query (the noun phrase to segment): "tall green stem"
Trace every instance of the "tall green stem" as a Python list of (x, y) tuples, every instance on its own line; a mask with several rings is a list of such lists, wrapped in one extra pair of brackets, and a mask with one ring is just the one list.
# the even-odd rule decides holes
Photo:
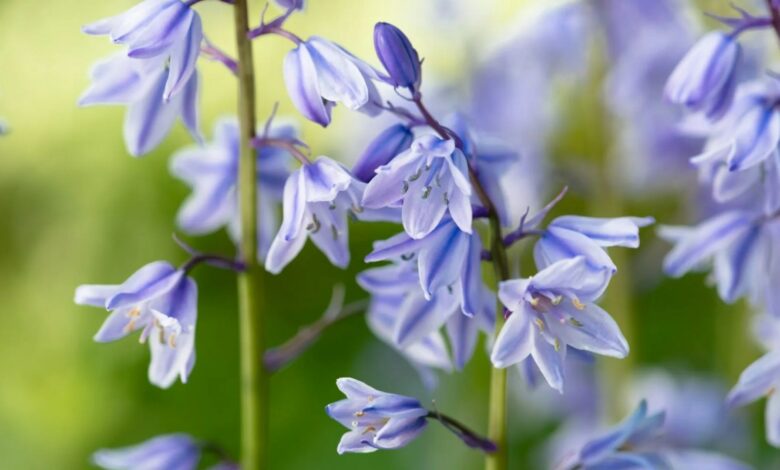
[[(488, 418), (488, 439), (497, 445), (497, 450), (486, 455), (485, 470), (504, 470), (508, 469), (507, 422), (507, 369), (492, 368), (491, 371)], [(502, 237), (501, 225), (495, 207), (476, 176), (473, 172), (470, 178), (480, 200), (488, 211), (491, 235), (491, 253), (497, 282), (509, 279), (508, 261)], [(495, 334), (497, 336), (504, 324), (503, 307), (498, 301)]]
[(252, 144), (256, 127), (254, 68), (251, 41), (248, 37), (249, 25), (247, 0), (235, 0), (234, 15), (238, 62), (238, 114), (241, 134), (239, 168), (239, 199), (241, 222), (241, 254), (246, 264), (246, 270), (238, 276), (238, 288), (241, 366), (241, 469), (246, 470), (259, 470), (267, 467), (268, 439), (268, 375), (261, 358), (265, 349), (263, 318), (261, 310), (262, 294), (261, 288), (262, 272), (257, 262), (257, 165), (256, 152)]

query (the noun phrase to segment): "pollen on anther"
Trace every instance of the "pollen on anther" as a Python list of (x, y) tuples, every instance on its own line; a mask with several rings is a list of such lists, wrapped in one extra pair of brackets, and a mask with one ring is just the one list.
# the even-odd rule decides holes
[(572, 298), (572, 303), (574, 307), (578, 310), (584, 310), (585, 306), (577, 297), (573, 297), (575, 298)]

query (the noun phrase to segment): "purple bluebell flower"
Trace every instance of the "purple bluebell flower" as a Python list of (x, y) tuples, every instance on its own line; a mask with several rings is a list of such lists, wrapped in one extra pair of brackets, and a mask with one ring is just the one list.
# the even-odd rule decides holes
[(124, 13), (113, 17), (100, 20), (82, 28), (85, 33), (95, 35), (108, 35), (114, 43), (127, 46), (127, 56), (134, 59), (150, 62), (166, 76), (165, 84), (160, 97), (167, 102), (176, 94), (184, 91), (195, 71), (203, 35), (201, 17), (185, 2), (177, 0), (145, 0)]
[(405, 231), (414, 239), (419, 239), (429, 235), (438, 225), (448, 211), (452, 219), (463, 232), (471, 233), (472, 213), (470, 198), (472, 192), (468, 174), (468, 166), (466, 158), (460, 150), (456, 149), (454, 141), (440, 139), (432, 135), (426, 135), (416, 138), (410, 148), (376, 170), (376, 176), (367, 184), (363, 198), (363, 205), (368, 208), (378, 208), (401, 205), (402, 209), (402, 220)]
[[(192, 235), (200, 235), (213, 232), (225, 226), (234, 242), (240, 239), (240, 219), (237, 204), (237, 187), (240, 137), (237, 121), (232, 118), (222, 118), (215, 124), (213, 141), (204, 146), (189, 147), (176, 153), (171, 160), (171, 173), (192, 188), (192, 193), (182, 205), (177, 215), (177, 225), (185, 232)], [(260, 260), (264, 259), (279, 225), (278, 207), (281, 203), (284, 185), (290, 171), (290, 155), (284, 150), (272, 147), (263, 147), (258, 152), (257, 158), (259, 214), (258, 239)], [(269, 137), (288, 139), (296, 137), (296, 129), (290, 125), (272, 126)]]
[(392, 158), (408, 149), (413, 141), (413, 134), (411, 130), (408, 126), (401, 124), (395, 124), (384, 131), (375, 138), (364, 151), (353, 166), (352, 173), (360, 181), (367, 183), (374, 177), (377, 168), (388, 163)]
[(723, 115), (730, 106), (734, 95), (737, 67), (742, 48), (732, 35), (716, 31), (708, 34), (701, 38), (682, 59), (670, 76), (665, 89), (666, 96), (671, 102), (683, 105), (693, 111), (705, 113), (709, 118), (716, 119)]
[(493, 346), (491, 360), (494, 366), (503, 368), (520, 362), (531, 356), (550, 386), (562, 393), (564, 382), (563, 360), (568, 346), (581, 350), (622, 359), (628, 354), (629, 347), (618, 326), (608, 313), (594, 303), (604, 290), (603, 278), (588, 268), (586, 258), (579, 256), (554, 262), (531, 278), (505, 281), (499, 285), (499, 298), (510, 313)]
[(635, 217), (599, 218), (576, 216), (562, 216), (553, 220), (547, 227), (534, 248), (534, 258), (538, 269), (543, 269), (558, 261), (580, 256), (584, 256), (588, 268), (595, 274), (601, 276), (603, 289), (607, 286), (609, 279), (618, 270), (606, 252), (606, 248), (617, 246), (635, 248), (639, 247), (639, 228), (653, 223), (654, 219), (650, 217), (639, 218)]
[(167, 78), (165, 70), (128, 58), (123, 55), (115, 55), (96, 64), (92, 71), (92, 86), (80, 97), (79, 106), (86, 106), (104, 104), (123, 105), (127, 106), (124, 125), (124, 139), (129, 153), (134, 156), (140, 156), (149, 152), (161, 143), (172, 127), (177, 117), (180, 117), (193, 137), (200, 141), (199, 120), (197, 105), (198, 93), (198, 76), (195, 72), (189, 76), (181, 91), (167, 100), (162, 99)]
[(399, 306), (403, 305), (408, 295), (419, 292), (419, 280), (413, 266), (408, 263), (398, 263), (365, 270), (358, 275), (357, 282), (365, 290), (372, 295), (366, 317), (369, 327), (378, 338), (396, 349), (419, 370), (424, 382), (431, 389), (435, 383), (435, 376), (419, 368), (433, 368), (449, 371), (453, 368), (444, 339), (440, 331), (433, 330), (426, 336), (404, 347), (398, 347), (393, 338), (399, 318)]
[(740, 376), (738, 382), (730, 392), (727, 399), (730, 406), (741, 406), (752, 402), (767, 396), (765, 424), (767, 440), (775, 447), (780, 447), (780, 396), (776, 391), (780, 385), (780, 350), (775, 349), (766, 354), (746, 368)]
[(556, 468), (560, 470), (595, 470), (618, 469), (624, 470), (639, 469), (652, 469), (656, 470), (671, 469), (669, 464), (661, 453), (654, 449), (652, 445), (653, 441), (661, 432), (665, 416), (663, 412), (653, 414), (648, 416), (647, 403), (643, 400), (632, 415), (606, 435), (590, 440), (578, 451), (567, 456)]
[(396, 217), (394, 211), (380, 211), (364, 210), (360, 203), (365, 185), (354, 178), (344, 167), (327, 157), (319, 157), (315, 162), (304, 165), (290, 174), (284, 186), (283, 203), (283, 217), (281, 226), (270, 246), (264, 265), (268, 271), (277, 274), (301, 251), (308, 237), (323, 252), (334, 265), (343, 268), (348, 265), (350, 257), (348, 245), (348, 227), (347, 214), (351, 213), (361, 220), (392, 220)]
[(283, 8), (299, 10), (303, 10), (305, 6), (305, 0), (275, 0), (277, 4)]
[(421, 63), (419, 56), (406, 35), (394, 25), (384, 22), (380, 22), (375, 25), (374, 32), (374, 47), (378, 57), (388, 74), (386, 81), (395, 87), (402, 87), (407, 88), (414, 94), (418, 89), (422, 78)]
[(156, 261), (142, 267), (120, 285), (81, 285), (76, 289), (75, 302), (80, 305), (87, 305), (105, 308), (111, 313), (93, 339), (99, 342), (107, 342), (119, 339), (137, 330), (141, 330), (140, 342), (149, 342), (152, 356), (148, 373), (150, 382), (162, 388), (169, 388), (177, 378), (185, 384), (195, 362), (195, 329), (197, 314), (197, 285), (184, 271), (175, 268), (166, 262)]
[(713, 269), (713, 275), (720, 297), (730, 304), (742, 296), (747, 296), (757, 303), (762, 303), (766, 294), (767, 305), (772, 304), (771, 300), (774, 290), (767, 282), (773, 269), (777, 269), (772, 250), (780, 241), (772, 232), (777, 223), (767, 223), (759, 216), (752, 212), (737, 210), (730, 210), (715, 216), (692, 228), (680, 227), (665, 227), (658, 233), (661, 237), (675, 243), (674, 247), (664, 260), (664, 272), (673, 277), (679, 277), (690, 271), (707, 267), (711, 262)]
[(339, 455), (347, 452), (364, 453), (371, 452), (381, 449), (394, 449), (402, 447), (418, 436), (427, 424), (426, 418), (428, 411), (414, 398), (379, 391), (355, 379), (349, 378), (341, 378), (336, 381), (338, 389), (346, 395), (346, 399), (328, 405), (325, 410), (329, 416), (349, 429), (343, 436), (337, 448)]
[(381, 101), (373, 81), (379, 79), (378, 73), (367, 64), (337, 45), (321, 37), (313, 36), (288, 53), (284, 60), (284, 79), (291, 100), (304, 117), (325, 127), (331, 122), (331, 110), (336, 103), (341, 103), (349, 109), (361, 111), (374, 116), (381, 110), (375, 105)]
[(137, 445), (118, 449), (101, 449), (93, 454), (92, 460), (95, 465), (104, 469), (113, 470), (197, 470), (201, 456), (201, 447), (200, 443), (187, 434), (169, 434), (155, 437)]

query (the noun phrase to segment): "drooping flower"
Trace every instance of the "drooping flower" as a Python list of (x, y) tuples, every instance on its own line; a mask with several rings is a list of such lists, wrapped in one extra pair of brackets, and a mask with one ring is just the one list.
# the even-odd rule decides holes
[(349, 263), (350, 255), (348, 245), (348, 225), (347, 214), (352, 213), (360, 220), (396, 220), (395, 211), (378, 211), (364, 210), (360, 203), (364, 188), (364, 184), (354, 178), (344, 167), (327, 157), (319, 157), (315, 162), (301, 166), (288, 177), (284, 187), (283, 198), (283, 220), (266, 256), (265, 266), (268, 271), (275, 274), (280, 272), (300, 251), (309, 237), (334, 265), (344, 268)]
[(111, 313), (93, 339), (99, 342), (110, 342), (121, 338), (137, 330), (141, 330), (140, 342), (148, 341), (152, 355), (148, 373), (150, 382), (159, 387), (168, 389), (178, 377), (185, 384), (195, 362), (195, 345), (194, 341), (197, 312), (197, 285), (184, 271), (175, 268), (166, 262), (159, 261), (146, 264), (120, 285), (81, 285), (76, 289), (75, 303), (105, 308)]
[(194, 470), (198, 468), (198, 464), (201, 458), (201, 446), (195, 439), (186, 434), (169, 434), (155, 437), (137, 445), (118, 449), (100, 449), (92, 455), (92, 462), (99, 467), (109, 470), (165, 470), (169, 469), (184, 470)]
[(361, 155), (353, 166), (352, 173), (360, 181), (367, 183), (374, 177), (377, 168), (388, 163), (393, 158), (409, 148), (413, 139), (413, 135), (408, 126), (401, 124), (395, 124), (384, 131), (373, 140)]
[[(177, 215), (177, 225), (185, 232), (192, 235), (208, 234), (226, 226), (232, 239), (236, 242), (240, 239), (240, 221), (237, 199), (237, 193), (240, 137), (237, 121), (232, 118), (222, 118), (215, 124), (213, 141), (205, 146), (190, 147), (176, 153), (171, 162), (171, 171), (173, 175), (187, 183), (192, 189), (192, 193), (182, 205)], [(260, 260), (264, 259), (278, 228), (278, 206), (281, 202), (285, 181), (289, 174), (289, 155), (282, 149), (271, 147), (262, 147), (257, 153), (258, 213), (259, 217), (258, 238)], [(294, 138), (297, 130), (292, 126), (284, 125), (271, 128), (269, 137), (287, 139)]]
[(682, 59), (670, 76), (665, 89), (666, 96), (671, 102), (683, 105), (692, 111), (702, 112), (712, 119), (719, 118), (730, 106), (734, 95), (737, 67), (742, 48), (733, 36), (715, 30), (701, 38)]
[(159, 98), (167, 102), (176, 94), (183, 91), (194, 74), (203, 36), (201, 18), (188, 3), (177, 0), (145, 0), (122, 14), (97, 21), (82, 28), (85, 33), (95, 35), (108, 35), (114, 43), (127, 46), (127, 57), (148, 63), (143, 66), (161, 71), (167, 77)]
[(198, 76), (195, 72), (189, 76), (181, 92), (164, 101), (163, 94), (167, 79), (165, 70), (150, 66), (122, 55), (115, 55), (96, 64), (92, 71), (92, 86), (80, 97), (79, 106), (104, 105), (123, 105), (127, 106), (124, 124), (124, 139), (129, 153), (134, 156), (141, 156), (153, 150), (167, 135), (177, 118), (180, 117), (192, 136), (200, 141), (199, 120), (197, 105), (198, 93)]
[(594, 303), (604, 290), (603, 279), (588, 268), (586, 258), (580, 256), (553, 263), (530, 278), (505, 281), (499, 285), (499, 298), (510, 313), (494, 344), (490, 359), (494, 366), (502, 368), (518, 363), (531, 356), (550, 386), (562, 393), (564, 383), (563, 360), (568, 347), (608, 356), (622, 358), (628, 354), (628, 345), (619, 328), (609, 314)]
[(448, 212), (460, 229), (467, 233), (471, 233), (472, 213), (470, 198), (472, 192), (468, 176), (468, 165), (465, 157), (452, 140), (443, 140), (430, 134), (416, 138), (410, 148), (376, 170), (376, 176), (367, 184), (363, 199), (363, 205), (368, 208), (378, 208), (401, 205), (402, 209), (402, 220), (405, 231), (414, 239), (423, 238), (434, 230)]
[(421, 84), (421, 62), (418, 54), (407, 37), (400, 29), (389, 23), (380, 22), (375, 25), (374, 32), (374, 44), (376, 53), (378, 57), (388, 74), (386, 81), (395, 87), (406, 87), (414, 94)]
[(653, 440), (661, 433), (665, 416), (663, 412), (653, 414), (648, 416), (647, 403), (643, 400), (632, 415), (606, 435), (590, 440), (578, 451), (572, 453), (563, 460), (556, 468), (560, 470), (642, 469), (650, 469), (659, 470), (671, 468), (664, 456), (653, 447)]
[(676, 245), (664, 259), (664, 269), (668, 276), (679, 277), (690, 271), (712, 265), (712, 271), (719, 295), (724, 301), (731, 303), (742, 297), (747, 297), (755, 304), (764, 306), (770, 314), (780, 316), (780, 303), (777, 299), (776, 288), (771, 284), (780, 271), (780, 260), (776, 255), (780, 242), (780, 224), (775, 220), (767, 219), (753, 212), (738, 210), (730, 210), (711, 218), (692, 228), (684, 227), (664, 227), (658, 234)]
[(349, 378), (341, 378), (336, 381), (338, 389), (348, 398), (326, 406), (326, 411), (329, 416), (349, 429), (343, 436), (337, 448), (339, 454), (350, 452), (362, 453), (373, 452), (379, 449), (394, 449), (403, 447), (420, 434), (427, 424), (426, 418), (428, 411), (414, 398), (379, 391), (355, 379)]
[(606, 248), (617, 246), (635, 248), (639, 246), (639, 228), (653, 223), (654, 219), (650, 217), (640, 218), (635, 217), (599, 218), (576, 216), (562, 216), (553, 220), (544, 231), (534, 248), (534, 258), (538, 269), (543, 269), (558, 261), (580, 256), (584, 257), (587, 267), (602, 278), (602, 285), (605, 289), (611, 276), (616, 272), (617, 268), (606, 252)]
[(331, 110), (336, 103), (341, 103), (349, 109), (361, 111), (373, 116), (381, 110), (375, 105), (381, 101), (373, 81), (379, 79), (379, 75), (374, 69), (339, 46), (321, 37), (312, 36), (287, 54), (284, 60), (284, 80), (291, 100), (304, 117), (325, 127), (331, 122)]

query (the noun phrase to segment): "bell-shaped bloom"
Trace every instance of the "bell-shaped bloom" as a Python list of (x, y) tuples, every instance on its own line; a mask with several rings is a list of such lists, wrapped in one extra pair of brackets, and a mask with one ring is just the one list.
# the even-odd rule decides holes
[(664, 270), (668, 276), (679, 277), (690, 271), (706, 267), (711, 264), (719, 295), (723, 300), (730, 303), (741, 297), (748, 295), (755, 299), (769, 277), (766, 264), (773, 259), (772, 248), (773, 243), (766, 229), (766, 224), (759, 223), (761, 219), (751, 212), (732, 210), (720, 214), (692, 228), (680, 227), (664, 227), (658, 234), (675, 245), (664, 260)]
[(389, 23), (380, 22), (375, 25), (374, 32), (374, 45), (377, 56), (388, 74), (386, 81), (395, 87), (406, 87), (413, 93), (419, 88), (421, 80), (421, 62), (418, 54), (407, 37), (400, 29)]
[(440, 331), (436, 330), (417, 341), (400, 348), (394, 340), (394, 336), (399, 317), (398, 310), (408, 295), (419, 291), (419, 281), (413, 266), (408, 263), (399, 263), (365, 270), (357, 276), (357, 283), (371, 295), (370, 302), (366, 315), (368, 326), (378, 338), (395, 349), (411, 363), (419, 373), (426, 387), (430, 389), (434, 388), (437, 380), (431, 369), (449, 371), (453, 368), (444, 338)]
[(200, 140), (199, 119), (197, 106), (198, 92), (198, 77), (196, 73), (190, 74), (181, 92), (167, 100), (162, 99), (167, 78), (165, 70), (128, 58), (123, 55), (115, 55), (95, 65), (92, 71), (92, 84), (79, 100), (79, 106), (104, 105), (123, 105), (127, 106), (124, 124), (124, 139), (129, 153), (134, 156), (140, 156), (149, 152), (161, 143), (172, 127), (179, 116), (195, 139)]
[[(494, 298), (479, 279), (476, 304), (470, 305), (473, 314), (463, 315), (464, 304), (458, 291), (445, 286), (434, 291), (428, 299), (419, 287), (419, 278), (413, 260), (409, 260), (365, 271), (358, 276), (358, 284), (372, 294), (369, 322), (378, 336), (390, 342), (401, 351), (408, 354), (415, 353), (416, 362), (447, 370), (450, 363), (447, 352), (438, 348), (441, 327), (445, 327), (452, 353), (452, 361), (457, 369), (461, 369), (473, 355), (479, 331), (493, 332), (495, 317)], [(372, 311), (377, 317), (372, 318)]]
[(665, 87), (665, 95), (671, 102), (682, 105), (695, 112), (702, 112), (712, 119), (721, 117), (732, 103), (736, 82), (737, 67), (742, 48), (734, 37), (716, 30), (702, 37), (683, 58), (671, 74)]
[(426, 135), (415, 139), (410, 148), (376, 170), (376, 176), (367, 184), (363, 199), (363, 205), (368, 208), (378, 208), (401, 205), (402, 209), (402, 220), (405, 231), (414, 239), (420, 239), (431, 233), (439, 224), (447, 212), (461, 230), (471, 234), (472, 212), (470, 197), (472, 193), (468, 172), (468, 165), (465, 157), (452, 140), (444, 140), (432, 135)]
[(427, 424), (426, 418), (428, 411), (414, 398), (379, 391), (355, 379), (349, 378), (339, 378), (336, 385), (347, 398), (326, 406), (326, 413), (351, 431), (344, 434), (337, 448), (339, 455), (348, 452), (363, 453), (372, 452), (378, 449), (396, 449), (404, 446), (420, 434)]
[(169, 388), (178, 377), (185, 384), (195, 362), (195, 329), (197, 314), (197, 285), (184, 271), (175, 268), (166, 262), (158, 261), (143, 266), (120, 285), (81, 285), (76, 289), (75, 302), (80, 305), (87, 305), (104, 308), (111, 312), (94, 338), (97, 342), (111, 342), (141, 329), (140, 341), (149, 343), (151, 351), (151, 361), (148, 373), (150, 382), (162, 388)]
[(775, 447), (780, 447), (780, 395), (776, 392), (780, 386), (780, 350), (775, 350), (768, 353), (756, 361), (743, 371), (736, 385), (730, 392), (728, 396), (728, 403), (732, 406), (741, 406), (767, 396), (765, 424), (767, 440)]
[(348, 213), (352, 213), (358, 218), (364, 220), (383, 220), (384, 213), (369, 211), (364, 211), (360, 204), (363, 191), (363, 184), (355, 179), (344, 167), (327, 157), (319, 157), (314, 163), (304, 165), (289, 176), (285, 184), (283, 194), (283, 219), (279, 230), (271, 244), (265, 263), (266, 270), (275, 274), (280, 272), (301, 251), (308, 237), (323, 252), (334, 265), (343, 268), (348, 265), (350, 257), (348, 245)]
[[(225, 117), (215, 123), (213, 140), (205, 146), (196, 146), (183, 149), (173, 156), (171, 163), (171, 173), (192, 188), (192, 192), (182, 205), (177, 215), (177, 225), (185, 232), (192, 235), (201, 235), (213, 232), (225, 226), (234, 242), (240, 240), (240, 220), (237, 197), (240, 137), (237, 120)], [(257, 153), (258, 214), (259, 218), (258, 233), (259, 255), (263, 260), (279, 227), (278, 207), (281, 202), (285, 182), (290, 172), (290, 157), (287, 151), (273, 147), (262, 147)], [(292, 125), (274, 126), (270, 131), (270, 138), (293, 139), (297, 132)]]
[(114, 43), (127, 46), (127, 57), (153, 64), (148, 65), (161, 71), (165, 77), (160, 96), (164, 101), (168, 101), (177, 94), (184, 91), (195, 72), (203, 35), (201, 17), (185, 2), (178, 0), (145, 0), (124, 13), (113, 17), (100, 20), (84, 27), (83, 31), (88, 34), (99, 35), (108, 35)]
[(499, 285), (499, 298), (510, 314), (495, 342), (491, 355), (493, 366), (503, 368), (520, 362), (531, 356), (550, 386), (562, 393), (564, 380), (563, 362), (567, 346), (597, 354), (620, 358), (625, 357), (630, 349), (619, 328), (610, 315), (594, 303), (603, 291), (603, 279), (588, 268), (586, 258), (579, 256), (554, 263), (530, 278), (505, 281)]
[(300, 44), (286, 55), (284, 62), (284, 78), (288, 93), (294, 105), (304, 117), (325, 127), (330, 123), (332, 107), (339, 103), (352, 110), (359, 110), (370, 115), (376, 115), (380, 110), (375, 103), (382, 103), (373, 81), (380, 78), (374, 69), (339, 46), (321, 37), (314, 36)]
[(588, 441), (579, 451), (573, 452), (556, 467), (562, 470), (637, 469), (652, 469), (657, 470), (672, 469), (662, 454), (653, 445), (653, 440), (662, 432), (665, 416), (664, 412), (648, 415), (647, 403), (643, 400), (634, 412), (619, 425), (606, 435)]
[(118, 449), (101, 449), (93, 454), (92, 460), (95, 465), (106, 470), (161, 470), (165, 469), (188, 470), (197, 470), (201, 456), (201, 446), (195, 439), (186, 434), (169, 434), (155, 437), (137, 445)]
[(409, 148), (413, 139), (413, 134), (411, 130), (408, 126), (401, 124), (395, 124), (384, 131), (375, 138), (364, 151), (353, 166), (352, 173), (360, 181), (367, 183), (374, 177), (377, 168), (388, 163), (392, 159)]
[(654, 219), (650, 217), (641, 218), (631, 217), (607, 218), (598, 218), (578, 216), (562, 216), (553, 220), (544, 231), (534, 248), (534, 257), (538, 269), (543, 269), (558, 261), (579, 256), (583, 256), (589, 269), (602, 277), (602, 286), (605, 290), (612, 275), (616, 272), (617, 268), (606, 252), (606, 248), (616, 246), (635, 248), (639, 246), (639, 228), (653, 223)]

